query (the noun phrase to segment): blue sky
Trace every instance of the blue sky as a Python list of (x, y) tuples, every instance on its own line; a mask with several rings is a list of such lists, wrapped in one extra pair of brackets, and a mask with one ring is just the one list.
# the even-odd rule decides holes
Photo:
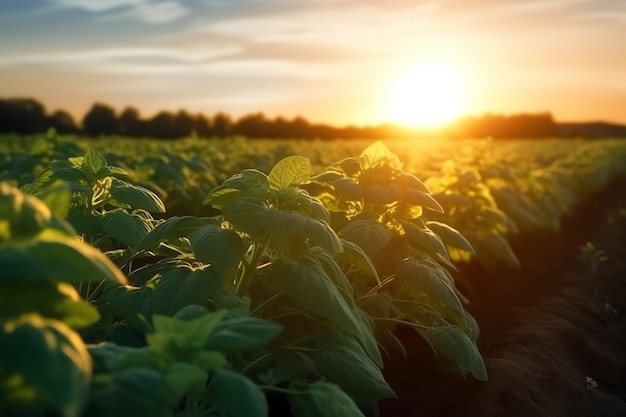
[(133, 104), (146, 117), (161, 109), (176, 110), (181, 108), (211, 114), (221, 110), (237, 116), (261, 110), (268, 115), (304, 116), (311, 120), (342, 124), (375, 124), (385, 121), (385, 97), (395, 77), (418, 62), (445, 62), (461, 75), (467, 88), (465, 113), (505, 113), (551, 111), (558, 120), (606, 120), (626, 123), (626, 0), (522, 0), (504, 1), (487, 0), (425, 1), (393, 0), (177, 0), (22, 0), (0, 2), (0, 97), (36, 97), (50, 109), (65, 108), (80, 119), (91, 104), (99, 100), (120, 109)]

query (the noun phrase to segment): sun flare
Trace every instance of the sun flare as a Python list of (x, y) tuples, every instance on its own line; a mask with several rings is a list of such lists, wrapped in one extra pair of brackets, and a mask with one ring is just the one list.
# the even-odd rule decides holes
[(460, 76), (450, 67), (440, 64), (418, 64), (400, 75), (393, 84), (389, 92), (388, 109), (388, 119), (393, 122), (414, 127), (432, 127), (444, 124), (460, 116), (463, 110), (465, 96), (463, 83)]

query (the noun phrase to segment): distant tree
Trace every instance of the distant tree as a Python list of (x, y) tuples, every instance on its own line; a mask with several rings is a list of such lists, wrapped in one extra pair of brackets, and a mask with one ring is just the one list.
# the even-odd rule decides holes
[(119, 129), (118, 120), (115, 113), (115, 110), (111, 107), (105, 104), (99, 103), (95, 103), (83, 118), (82, 125), (84, 133), (90, 136), (110, 135), (119, 134)]
[(212, 136), (212, 129), (211, 122), (205, 116), (201, 114), (197, 114), (194, 119), (193, 129), (198, 137), (202, 137), (207, 138)]
[(147, 132), (150, 137), (170, 139), (177, 137), (174, 131), (174, 116), (172, 113), (165, 111), (161, 111), (154, 116), (146, 122)]
[(232, 134), (241, 135), (249, 137), (271, 137), (271, 122), (266, 118), (264, 114), (259, 112), (260, 113), (249, 114), (242, 117), (232, 124)]
[(72, 116), (67, 112), (63, 110), (55, 110), (51, 115), (47, 117), (47, 123), (48, 127), (56, 130), (56, 132), (63, 134), (74, 134), (80, 132)]
[(194, 118), (184, 110), (180, 110), (174, 117), (172, 129), (172, 134), (174, 138), (181, 138), (190, 136), (194, 128)]
[(231, 117), (224, 113), (220, 112), (215, 115), (212, 120), (212, 129), (214, 135), (220, 137), (224, 137), (228, 136), (232, 134), (233, 123)]
[(46, 114), (44, 106), (34, 99), (25, 99), (18, 98), (12, 99), (0, 100), (0, 132), (11, 132), (21, 134), (29, 134), (43, 131), (47, 128), (46, 123)]
[(136, 137), (141, 136), (147, 136), (145, 130), (144, 122), (141, 120), (139, 110), (134, 107), (129, 106), (124, 109), (120, 115), (118, 121), (119, 127), (119, 131), (120, 135)]

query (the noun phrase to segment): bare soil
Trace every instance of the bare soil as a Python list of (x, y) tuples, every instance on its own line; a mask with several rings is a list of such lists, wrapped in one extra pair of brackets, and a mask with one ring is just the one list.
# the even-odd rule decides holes
[[(564, 221), (560, 232), (527, 234), (514, 238), (512, 245), (522, 264), (520, 271), (501, 270), (489, 273), (472, 263), (463, 272), (472, 284), (465, 292), (471, 302), (467, 307), (482, 329), (477, 343), (486, 363), (489, 380), (484, 382), (452, 375), (416, 335), (409, 331), (399, 334), (410, 347), (407, 359), (396, 357), (386, 365), (385, 376), (398, 395), (398, 399), (382, 401), (380, 405), (380, 416), (456, 416), (461, 417), (486, 416), (529, 417), (626, 416), (626, 179), (620, 179), (589, 199)], [(589, 241), (607, 257), (593, 270), (579, 258), (580, 248)]]

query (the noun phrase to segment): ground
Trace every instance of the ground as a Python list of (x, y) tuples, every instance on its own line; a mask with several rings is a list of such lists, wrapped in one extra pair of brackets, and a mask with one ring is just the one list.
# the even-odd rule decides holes
[[(522, 270), (487, 272), (473, 264), (463, 270), (473, 286), (465, 290), (471, 301), (467, 308), (480, 325), (481, 332), (478, 343), (489, 374), (489, 380), (484, 382), (452, 376), (434, 359), (426, 346), (410, 332), (402, 332), (403, 338), (414, 346), (406, 360), (396, 358), (386, 366), (385, 375), (400, 399), (381, 402), (381, 416), (456, 416), (461, 417), (486, 416), (529, 417), (626, 416), (626, 179), (612, 182), (604, 191), (591, 197), (570, 216), (564, 220), (560, 233), (541, 233), (521, 235), (513, 239), (512, 245), (521, 260)], [(580, 260), (581, 248), (590, 242), (586, 254), (597, 258), (586, 261)]]

